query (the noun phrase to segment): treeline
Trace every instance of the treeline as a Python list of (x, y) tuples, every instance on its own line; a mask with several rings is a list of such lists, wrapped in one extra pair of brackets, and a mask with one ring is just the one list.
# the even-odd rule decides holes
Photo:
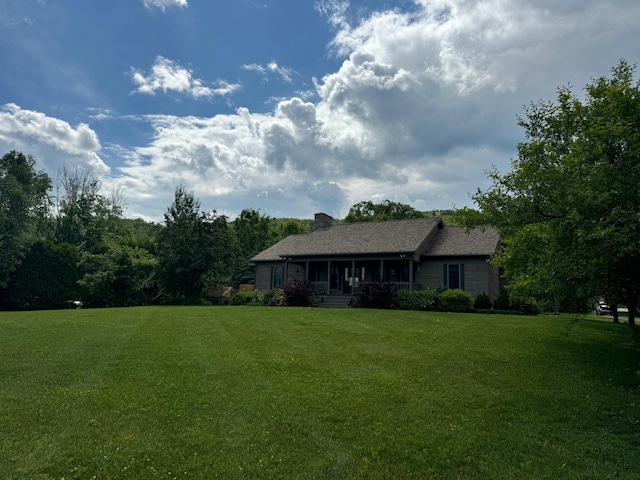
[[(58, 309), (73, 306), (73, 301), (81, 301), (86, 307), (107, 307), (158, 304), (195, 304), (207, 301), (207, 290), (217, 286), (236, 286), (255, 283), (255, 267), (249, 262), (253, 256), (289, 235), (309, 233), (312, 228), (312, 219), (273, 218), (253, 209), (244, 209), (234, 221), (214, 211), (203, 210), (197, 197), (183, 186), (176, 187), (173, 203), (167, 207), (163, 224), (123, 217), (124, 202), (118, 191), (105, 194), (99, 179), (82, 170), (62, 170), (54, 182), (46, 173), (37, 170), (36, 159), (13, 150), (0, 159), (0, 310)], [(361, 202), (353, 206), (346, 217), (336, 222), (374, 221), (433, 216), (452, 217), (453, 211), (421, 212), (405, 204), (386, 200), (380, 203)]]
[(104, 193), (99, 179), (81, 170), (62, 170), (54, 183), (46, 173), (38, 171), (33, 157), (12, 150), (0, 159), (0, 309), (11, 310), (53, 309), (72, 306), (74, 300), (81, 300), (85, 306), (97, 307), (195, 303), (204, 301), (208, 287), (219, 285), (236, 285), (254, 282), (254, 271), (249, 261), (254, 255), (288, 235), (306, 233), (311, 230), (312, 220), (273, 218), (247, 208), (233, 221), (214, 211), (203, 211), (198, 198), (181, 186), (176, 189), (173, 203), (167, 208), (164, 225), (123, 217), (123, 201), (118, 192)]
[(409, 205), (389, 200), (384, 200), (378, 204), (371, 201), (362, 201), (352, 206), (344, 220), (345, 223), (369, 221), (379, 221), (431, 217), (440, 217), (450, 224), (455, 224), (456, 211), (452, 209), (444, 210), (420, 211)]

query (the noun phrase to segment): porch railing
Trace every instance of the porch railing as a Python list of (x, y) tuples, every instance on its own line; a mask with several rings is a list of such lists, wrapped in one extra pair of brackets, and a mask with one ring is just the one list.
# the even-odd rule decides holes
[(310, 285), (313, 292), (320, 295), (324, 295), (328, 294), (329, 282), (309, 282)]
[(412, 289), (410, 282), (382, 282), (386, 285), (394, 292), (401, 290), (421, 290), (422, 288), (421, 284), (417, 283), (413, 283)]
[[(312, 289), (316, 294), (322, 295), (326, 295), (329, 290), (329, 282), (309, 282)], [(405, 290), (410, 290), (411, 282), (380, 282), (389, 287), (392, 291)], [(421, 290), (422, 288), (421, 284), (413, 283), (413, 290)]]

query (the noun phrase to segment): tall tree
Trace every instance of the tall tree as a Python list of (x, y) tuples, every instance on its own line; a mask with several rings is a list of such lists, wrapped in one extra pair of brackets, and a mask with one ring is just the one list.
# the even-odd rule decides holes
[(228, 283), (233, 266), (233, 256), (236, 250), (234, 238), (225, 216), (219, 215), (214, 211), (209, 213), (200, 211), (200, 201), (195, 197), (193, 192), (188, 192), (182, 184), (176, 188), (173, 202), (165, 214), (165, 228), (160, 231), (158, 239), (158, 277), (166, 295), (170, 301), (185, 302), (193, 302), (198, 300), (209, 283)]
[(99, 253), (86, 253), (81, 259), (78, 266), (81, 277), (78, 282), (81, 289), (83, 302), (87, 306), (97, 307), (130, 306), (144, 305), (152, 303), (157, 294), (157, 287), (153, 277), (157, 264), (157, 259), (144, 248), (134, 247), (121, 243), (118, 238), (105, 241), (104, 250)]
[(100, 245), (105, 236), (114, 234), (123, 209), (122, 201), (117, 192), (108, 197), (101, 193), (102, 183), (100, 179), (86, 170), (78, 169), (70, 170), (63, 168), (58, 179), (59, 185), (57, 198), (56, 241), (70, 243), (77, 246), (81, 253), (90, 251)]
[(236, 219), (231, 224), (236, 237), (238, 250), (237, 259), (237, 264), (234, 270), (232, 279), (232, 283), (236, 285), (246, 283), (254, 283), (255, 277), (255, 267), (250, 263), (250, 259), (258, 253), (274, 243), (273, 239), (274, 235), (271, 218), (253, 209), (244, 209)]
[(524, 128), (527, 141), (518, 145), (518, 157), (512, 161), (512, 171), (502, 176), (495, 168), (489, 175), (494, 184), (487, 190), (477, 192), (473, 197), (480, 208), (480, 213), (465, 211), (467, 225), (488, 223), (497, 227), (506, 245), (497, 261), (514, 280), (514, 286), (548, 294), (606, 296), (629, 306), (629, 324), (635, 325), (635, 310), (640, 298), (640, 149), (640, 85), (633, 80), (634, 67), (622, 60), (613, 70), (611, 78), (598, 78), (587, 85), (585, 99), (580, 101), (567, 86), (558, 90), (557, 101), (534, 103), (526, 111), (526, 117), (519, 119), (519, 125)]
[(77, 247), (67, 243), (56, 244), (47, 240), (38, 240), (33, 244), (17, 269), (11, 276), (5, 294), (5, 307), (18, 310), (40, 310), (64, 308), (68, 306), (68, 301), (78, 299), (78, 278), (77, 265), (79, 258)]
[(244, 209), (231, 225), (236, 236), (238, 250), (237, 263), (232, 276), (232, 284), (255, 283), (255, 266), (250, 261), (252, 257), (286, 237), (290, 235), (307, 233), (311, 231), (312, 220), (303, 220), (291, 218), (275, 218), (265, 215), (254, 209)]
[(269, 246), (273, 243), (272, 219), (266, 215), (262, 215), (259, 211), (252, 209), (244, 209), (236, 219), (232, 223), (233, 228), (237, 238), (240, 255), (241, 258), (249, 258), (255, 255)]
[(38, 225), (48, 210), (49, 196), (48, 192), (51, 186), (51, 181), (47, 173), (35, 171), (36, 161), (32, 156), (28, 156), (16, 151), (11, 151), (3, 156), (0, 160), (0, 287), (5, 287), (9, 276), (15, 269), (31, 245), (35, 241)]

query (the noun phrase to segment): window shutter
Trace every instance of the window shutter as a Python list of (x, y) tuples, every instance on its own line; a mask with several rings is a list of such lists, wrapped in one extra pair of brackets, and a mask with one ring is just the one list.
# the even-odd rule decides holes
[(448, 288), (448, 264), (443, 264), (443, 284), (444, 288)]
[(459, 266), (460, 278), (460, 289), (465, 290), (465, 281), (464, 268), (464, 264), (460, 264)]

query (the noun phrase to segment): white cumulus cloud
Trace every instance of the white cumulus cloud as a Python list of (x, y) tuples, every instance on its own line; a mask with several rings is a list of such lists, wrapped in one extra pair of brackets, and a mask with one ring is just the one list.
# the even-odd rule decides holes
[(35, 111), (21, 109), (18, 105), (11, 103), (4, 105), (0, 111), (0, 147), (1, 151), (17, 150), (33, 155), (37, 158), (39, 166), (44, 167), (50, 174), (54, 174), (62, 164), (77, 165), (87, 169), (99, 175), (108, 173), (110, 169), (103, 161), (97, 153), (102, 149), (97, 134), (87, 124), (81, 123), (74, 127), (67, 122)]
[(171, 91), (190, 96), (196, 99), (203, 98), (209, 98), (215, 96), (227, 96), (240, 88), (240, 84), (234, 84), (221, 80), (217, 80), (214, 86), (207, 85), (205, 81), (193, 77), (193, 72), (181, 66), (175, 62), (162, 56), (157, 56), (150, 72), (147, 74), (139, 70), (132, 68), (131, 73), (132, 81), (138, 86), (135, 92), (154, 95), (160, 89), (164, 94)]
[[(345, 200), (344, 193), (337, 183), (319, 174), (312, 176), (299, 174), (301, 169), (317, 168), (315, 142), (309, 131), (314, 129), (313, 106), (294, 99), (278, 115), (256, 114), (242, 108), (232, 115), (218, 115), (211, 118), (164, 116), (148, 116), (137, 119), (150, 123), (154, 131), (153, 140), (147, 145), (136, 148), (127, 154), (127, 163), (121, 170), (120, 186), (129, 204), (131, 212), (142, 212), (149, 197), (162, 197), (162, 201), (156, 201), (159, 209), (145, 215), (159, 219), (170, 202), (175, 186), (181, 182), (196, 191), (203, 204), (212, 206), (221, 211), (236, 214), (243, 208), (258, 208), (284, 216), (291, 215), (291, 206), (295, 204), (303, 211), (314, 210), (321, 204), (338, 212)], [(306, 145), (310, 150), (307, 158), (298, 151), (293, 154), (287, 150), (287, 134), (290, 146)]]

